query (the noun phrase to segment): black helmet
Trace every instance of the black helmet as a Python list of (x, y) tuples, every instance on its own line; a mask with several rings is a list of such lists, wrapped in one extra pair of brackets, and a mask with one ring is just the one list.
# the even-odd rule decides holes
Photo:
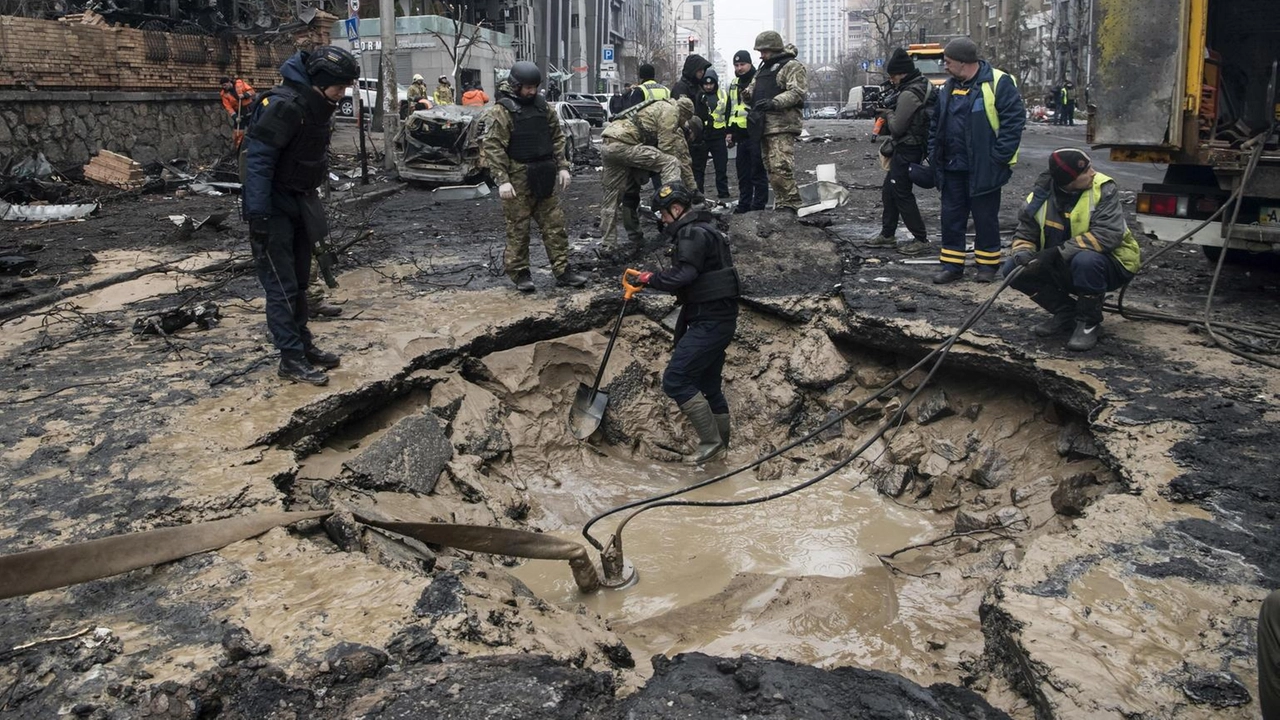
[(655, 193), (651, 201), (652, 208), (656, 211), (668, 210), (673, 204), (679, 203), (687, 209), (693, 205), (691, 195), (682, 183), (676, 182), (662, 185)]
[(358, 78), (360, 73), (359, 66), (356, 60), (347, 50), (334, 46), (322, 46), (312, 51), (306, 61), (305, 68), (314, 86), (322, 87), (341, 84), (349, 84)]
[(514, 86), (539, 86), (542, 82), (542, 74), (539, 68), (535, 63), (527, 61), (519, 61), (512, 65), (509, 75), (510, 83)]

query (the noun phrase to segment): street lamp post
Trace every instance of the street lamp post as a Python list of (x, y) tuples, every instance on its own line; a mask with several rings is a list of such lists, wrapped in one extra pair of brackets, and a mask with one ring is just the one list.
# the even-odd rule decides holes
[(680, 11), (687, 0), (680, 0), (673, 10), (673, 44), (672, 71), (678, 79), (680, 70), (680, 66), (677, 61), (679, 46), (679, 27)]

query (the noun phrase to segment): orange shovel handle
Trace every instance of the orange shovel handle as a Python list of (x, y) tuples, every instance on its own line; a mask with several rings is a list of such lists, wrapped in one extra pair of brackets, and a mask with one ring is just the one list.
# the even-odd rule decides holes
[(640, 284), (633, 284), (628, 282), (628, 278), (639, 278), (641, 271), (627, 267), (622, 275), (621, 282), (624, 289), (624, 300), (628, 301), (637, 293), (644, 289), (644, 285)]

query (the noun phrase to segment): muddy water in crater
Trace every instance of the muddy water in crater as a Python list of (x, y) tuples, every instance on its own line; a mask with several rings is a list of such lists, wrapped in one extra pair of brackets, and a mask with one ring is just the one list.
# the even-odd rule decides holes
[[(865, 660), (867, 653), (912, 642), (911, 622), (902, 617), (917, 614), (913, 608), (900, 608), (894, 583), (875, 556), (946, 532), (938, 518), (888, 502), (867, 485), (857, 487), (862, 475), (848, 469), (794, 495), (761, 504), (726, 508), (664, 507), (641, 514), (624, 529), (624, 551), (639, 573), (639, 583), (622, 590), (581, 596), (564, 566), (532, 561), (512, 571), (542, 598), (568, 608), (580, 602), (608, 619), (640, 658), (696, 650), (728, 655), (749, 652), (832, 666)], [(620, 461), (585, 474), (565, 473), (558, 488), (531, 488), (545, 507), (588, 498), (613, 504), (648, 497), (707, 477), (695, 468), (655, 463), (629, 464)], [(759, 483), (748, 473), (687, 495), (690, 500), (744, 500), (773, 492), (799, 479), (795, 476), (773, 483)], [(620, 514), (592, 528), (599, 539), (607, 540)], [(582, 536), (566, 529), (556, 533), (580, 541)], [(955, 620), (976, 627), (976, 617)]]

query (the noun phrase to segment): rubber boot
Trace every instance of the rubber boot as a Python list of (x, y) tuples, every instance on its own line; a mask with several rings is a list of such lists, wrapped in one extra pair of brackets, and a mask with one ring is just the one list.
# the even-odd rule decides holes
[(726, 450), (730, 447), (730, 437), (731, 429), (730, 416), (727, 412), (723, 414), (713, 414), (721, 440)]
[(1033, 333), (1039, 337), (1048, 337), (1070, 331), (1074, 328), (1076, 320), (1076, 307), (1069, 296), (1055, 286), (1038, 290), (1031, 298), (1039, 306), (1051, 313), (1052, 317), (1032, 327)]
[(327, 385), (329, 378), (323, 371), (316, 368), (301, 354), (287, 353), (282, 353), (278, 374), (282, 378), (296, 382), (300, 382), (320, 386)]
[(684, 457), (685, 462), (699, 464), (709, 461), (723, 452), (725, 448), (715, 418), (707, 401), (702, 394), (698, 393), (692, 398), (679, 406), (682, 413), (687, 417), (698, 436), (699, 443), (693, 454)]
[(1090, 295), (1081, 294), (1078, 299), (1076, 305), (1076, 322), (1074, 330), (1066, 346), (1068, 350), (1079, 352), (1087, 351), (1095, 347), (1099, 339), (1104, 294)]

